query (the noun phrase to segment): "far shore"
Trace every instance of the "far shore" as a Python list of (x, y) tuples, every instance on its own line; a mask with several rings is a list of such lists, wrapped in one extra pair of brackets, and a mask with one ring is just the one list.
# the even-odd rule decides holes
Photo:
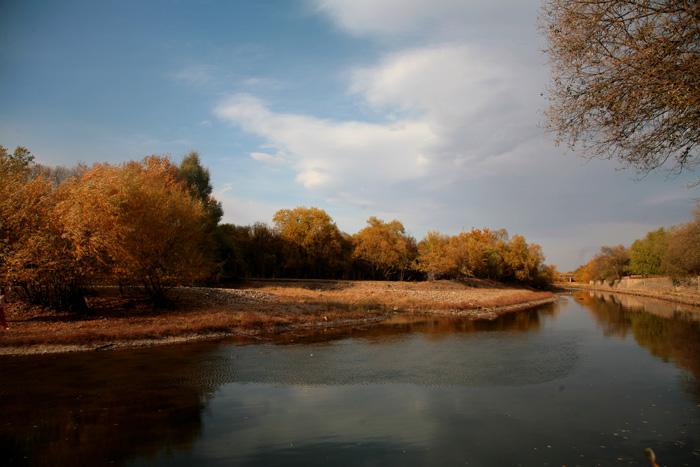
[(621, 289), (608, 287), (604, 287), (577, 282), (564, 282), (555, 284), (555, 286), (562, 289), (599, 291), (608, 293), (630, 295), (653, 298), (687, 305), (700, 306), (700, 290), (697, 294), (686, 290), (682, 291), (664, 291), (637, 289)]
[(465, 282), (447, 281), (415, 282), (304, 280), (260, 280), (247, 282), (235, 288), (180, 287), (170, 290), (171, 309), (153, 310), (144, 299), (138, 296), (120, 296), (115, 288), (99, 288), (87, 299), (92, 312), (84, 316), (49, 311), (14, 303), (7, 314), (10, 330), (0, 332), (0, 355), (26, 355), (141, 347), (213, 339), (270, 340), (292, 333), (312, 334), (333, 329), (364, 327), (376, 325), (398, 314), (421, 316), (445, 316), (471, 320), (492, 320), (504, 314), (528, 309), (556, 301), (554, 293), (504, 285), (493, 281), (473, 280)]

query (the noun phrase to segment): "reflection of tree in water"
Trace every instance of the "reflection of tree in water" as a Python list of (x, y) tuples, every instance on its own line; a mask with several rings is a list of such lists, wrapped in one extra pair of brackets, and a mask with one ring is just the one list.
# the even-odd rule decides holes
[[(634, 309), (624, 305), (624, 297), (613, 295), (594, 295), (583, 293), (578, 293), (573, 296), (581, 304), (588, 308), (606, 335), (625, 337), (631, 332), (638, 344), (646, 348), (654, 355), (666, 361), (672, 361), (679, 367), (690, 371), (696, 379), (700, 379), (700, 321), (689, 319), (684, 319), (671, 313), (660, 316), (643, 307), (644, 299), (634, 298), (636, 305)], [(667, 308), (672, 309), (673, 305), (668, 304)], [(654, 301), (653, 306), (652, 311), (657, 305)]]
[[(214, 351), (216, 344), (202, 343), (181, 346), (137, 350), (0, 359), (0, 457), (9, 465), (45, 465), (58, 466), (123, 464), (134, 458), (151, 458), (162, 451), (188, 450), (201, 434), (203, 411), (211, 394), (222, 384), (235, 379), (231, 373), (237, 368)], [(556, 313), (556, 306), (548, 306), (535, 310), (508, 314), (492, 321), (474, 321), (439, 317), (399, 316), (385, 325), (322, 333), (316, 330), (310, 335), (283, 335), (279, 343), (303, 340), (323, 341), (351, 337), (365, 339), (370, 343), (418, 332), (433, 338), (443, 338), (455, 333), (515, 331), (522, 332), (540, 329), (544, 317)]]
[(442, 316), (433, 316), (421, 314), (399, 314), (378, 325), (361, 326), (350, 328), (320, 330), (311, 330), (305, 333), (300, 331), (280, 336), (275, 340), (279, 343), (320, 342), (348, 338), (357, 338), (380, 342), (390, 339), (399, 338), (407, 334), (420, 333), (434, 339), (439, 339), (448, 337), (458, 333), (493, 332), (521, 332), (534, 331), (540, 329), (545, 317), (554, 317), (559, 311), (559, 303), (553, 303), (533, 309), (504, 314), (493, 320), (475, 320), (464, 318), (454, 318)]
[(206, 374), (202, 362), (208, 346), (184, 346), (181, 353), (166, 348), (143, 351), (125, 351), (0, 360), (0, 370), (3, 374), (0, 391), (0, 456), (11, 465), (103, 465), (112, 461), (118, 465), (134, 457), (151, 456), (161, 449), (187, 449), (199, 437), (202, 425), (201, 413), (209, 397), (219, 384), (216, 374)]

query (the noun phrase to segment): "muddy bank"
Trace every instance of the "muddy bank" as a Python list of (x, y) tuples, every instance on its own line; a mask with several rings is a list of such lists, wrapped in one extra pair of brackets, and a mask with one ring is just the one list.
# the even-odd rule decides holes
[(87, 299), (93, 311), (89, 316), (78, 316), (25, 307), (15, 304), (7, 314), (11, 329), (0, 333), (0, 355), (20, 355), (114, 349), (171, 344), (209, 339), (273, 340), (277, 337), (296, 332), (312, 333), (330, 329), (373, 326), (398, 314), (410, 316), (432, 315), (449, 316), (474, 320), (492, 320), (503, 314), (531, 308), (556, 301), (553, 294), (480, 281), (465, 283), (442, 281), (425, 283), (326, 281), (260, 281), (248, 283), (241, 287), (228, 289), (210, 288), (178, 288), (171, 291), (173, 308), (168, 310), (153, 310), (142, 298), (120, 296), (114, 288), (99, 289)]

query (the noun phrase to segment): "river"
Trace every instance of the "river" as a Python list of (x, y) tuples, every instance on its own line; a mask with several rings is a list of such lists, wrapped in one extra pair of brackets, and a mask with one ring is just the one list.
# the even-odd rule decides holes
[(648, 465), (642, 450), (653, 448), (661, 465), (700, 465), (700, 313), (667, 303), (620, 295), (577, 292), (538, 309), (510, 314), (488, 323), (440, 318), (417, 320), (399, 316), (380, 326), (295, 338), (289, 336), (282, 342), (206, 342), (138, 349), (41, 356), (0, 358), (0, 465), (80, 466), (107, 465), (145, 466), (316, 465)]

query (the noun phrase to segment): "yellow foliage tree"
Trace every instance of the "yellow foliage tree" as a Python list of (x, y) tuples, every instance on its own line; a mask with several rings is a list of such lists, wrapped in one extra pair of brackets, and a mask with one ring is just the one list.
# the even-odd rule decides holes
[(331, 275), (342, 267), (343, 239), (341, 233), (331, 218), (324, 210), (313, 207), (299, 207), (292, 209), (285, 209), (277, 211), (273, 217), (273, 221), (277, 235), (287, 244), (285, 266), (288, 270), (292, 270), (297, 275), (304, 275), (318, 277)]
[(26, 149), (18, 147), (12, 155), (5, 148), (0, 147), (0, 230), (0, 284), (13, 286), (18, 294), (31, 303), (58, 309), (70, 309), (83, 312), (86, 308), (81, 286), (89, 271), (89, 265), (83, 261), (76, 261), (71, 244), (64, 238), (61, 219), (56, 216), (55, 209), (58, 198), (53, 182), (42, 176), (34, 176), (33, 156)]
[(75, 247), (76, 258), (95, 258), (104, 270), (121, 283), (142, 285), (157, 305), (163, 301), (166, 288), (173, 285), (190, 283), (206, 276), (211, 267), (203, 251), (204, 233), (207, 223), (207, 215), (201, 200), (194, 198), (178, 177), (178, 170), (167, 158), (151, 156), (140, 162), (129, 162), (120, 166), (99, 164), (86, 171), (81, 177), (67, 181), (60, 186), (61, 199), (56, 208), (65, 228), (64, 237), (70, 240)]
[(385, 222), (375, 217), (370, 217), (367, 222), (368, 226), (356, 233), (352, 238), (353, 246), (353, 258), (370, 265), (375, 274), (381, 275), (385, 279), (389, 279), (395, 276), (402, 280), (406, 272), (412, 265), (417, 253), (415, 240), (410, 236), (406, 234), (404, 226), (397, 220)]
[(448, 254), (448, 246), (450, 241), (450, 237), (435, 231), (430, 231), (426, 236), (418, 245), (418, 255), (416, 261), (416, 266), (418, 270), (426, 274), (429, 280), (433, 280), (448, 277), (452, 274), (456, 268), (456, 264), (453, 257)]

